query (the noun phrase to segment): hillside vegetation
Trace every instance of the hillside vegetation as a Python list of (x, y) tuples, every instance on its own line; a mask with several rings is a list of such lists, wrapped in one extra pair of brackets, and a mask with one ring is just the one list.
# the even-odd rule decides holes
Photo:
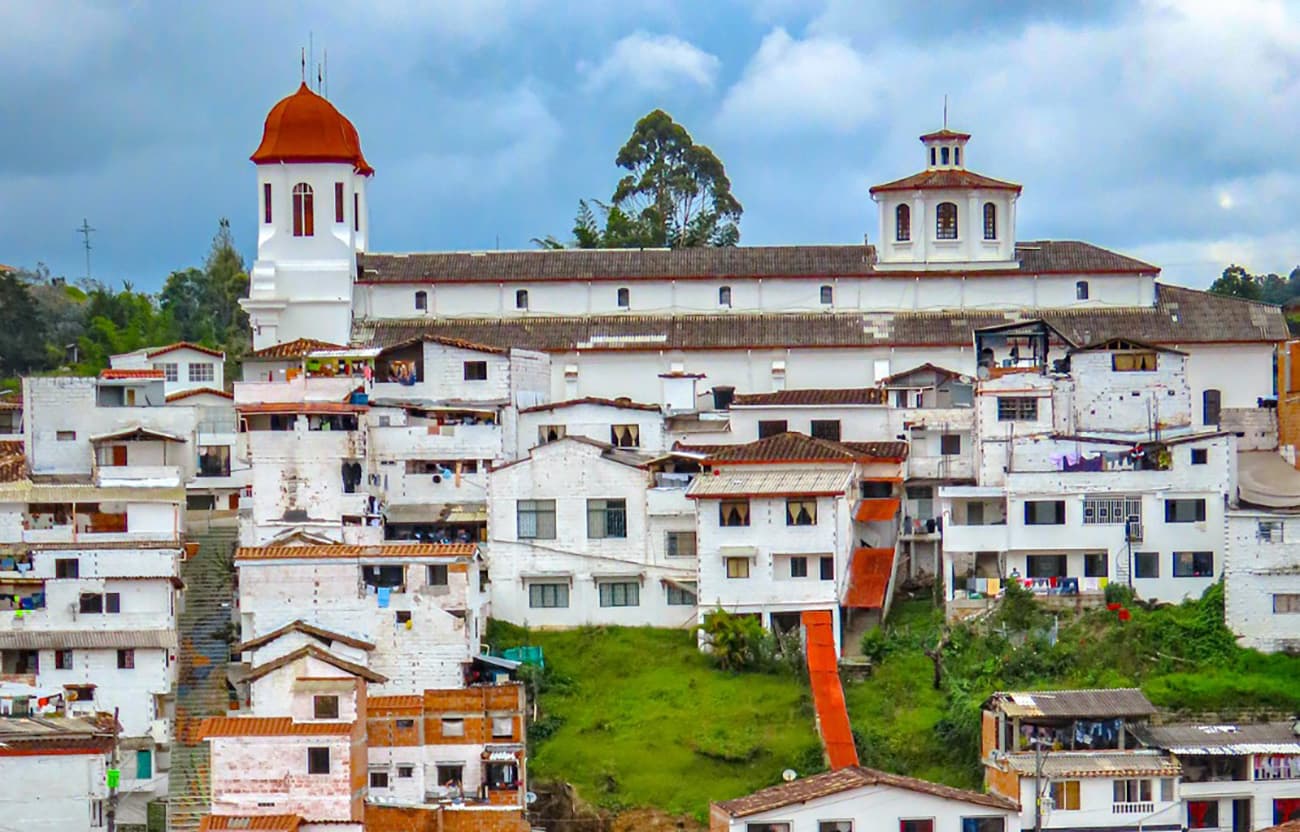
[[(874, 660), (872, 675), (844, 684), (862, 764), (979, 790), (979, 708), (989, 693), (1001, 689), (1140, 686), (1159, 707), (1193, 713), (1235, 714), (1248, 709), (1300, 712), (1300, 658), (1241, 650), (1223, 624), (1223, 588), (1216, 584), (1201, 600), (1149, 609), (1116, 591), (1113, 608), (1050, 616), (1025, 595), (1015, 593), (984, 622), (945, 628), (941, 613), (927, 600), (899, 601), (884, 628), (867, 637), (865, 647)], [(571, 783), (583, 800), (609, 810), (645, 806), (703, 819), (710, 801), (728, 799), (777, 782), (786, 767), (807, 775), (823, 768), (807, 682), (794, 672), (736, 673), (723, 671), (696, 651), (691, 633), (640, 628), (587, 628), (575, 631), (536, 633), (495, 623), (490, 638), (497, 647), (529, 643), (543, 646), (548, 670), (534, 677), (541, 714), (530, 732), (530, 774), (536, 781), (561, 780)], [(942, 639), (942, 681), (935, 690), (932, 652)]]

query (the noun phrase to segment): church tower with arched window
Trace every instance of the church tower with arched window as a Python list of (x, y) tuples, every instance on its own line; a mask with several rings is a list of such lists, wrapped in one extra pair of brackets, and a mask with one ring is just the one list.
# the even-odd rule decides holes
[(364, 158), (356, 128), (334, 106), (303, 83), (296, 92), (277, 103), (266, 118), (262, 140), (250, 159), (257, 165), (258, 251), (250, 276), (250, 295), (241, 302), (251, 319), (254, 350), (306, 336), (345, 345), (350, 337), (356, 255), (366, 249), (368, 234), (367, 180), (374, 172)]
[(939, 270), (1012, 269), (1018, 267), (1015, 250), (1015, 207), (1022, 186), (967, 170), (966, 145), (972, 136), (945, 128), (919, 137), (924, 147), (926, 168), (917, 174), (870, 188), (870, 194), (879, 207), (880, 226), (877, 241), (876, 268), (882, 270)]

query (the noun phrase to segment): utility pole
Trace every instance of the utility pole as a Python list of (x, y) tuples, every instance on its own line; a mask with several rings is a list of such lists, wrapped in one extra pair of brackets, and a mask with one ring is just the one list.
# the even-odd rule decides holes
[(86, 270), (86, 279), (90, 281), (91, 275), (91, 271), (90, 254), (92, 247), (90, 240), (90, 234), (97, 230), (89, 226), (87, 219), (83, 218), (82, 226), (74, 230), (83, 236), (83, 245), (85, 250)]
[(107, 832), (116, 832), (116, 815), (118, 800), (118, 790), (120, 774), (119, 734), (120, 726), (119, 720), (120, 709), (115, 706), (113, 714), (113, 739), (111, 757), (111, 770), (117, 772), (117, 777), (108, 774), (109, 793), (106, 826)]
[(1035, 798), (1035, 815), (1034, 828), (1036, 832), (1042, 832), (1042, 804), (1043, 792), (1041, 784), (1043, 769), (1043, 758), (1041, 738), (1035, 734), (1034, 738), (1035, 754), (1035, 774), (1034, 778)]

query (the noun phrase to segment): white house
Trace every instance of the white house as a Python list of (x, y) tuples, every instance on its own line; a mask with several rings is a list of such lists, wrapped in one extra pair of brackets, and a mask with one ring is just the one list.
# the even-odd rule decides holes
[[(105, 829), (111, 812), (105, 774), (112, 763), (114, 733), (111, 714), (96, 714), (80, 718), (57, 715), (29, 716), (10, 715), (0, 719), (0, 779), (5, 785), (0, 807), (8, 821), (35, 832), (88, 832)], [(135, 822), (131, 817), (123, 818), (119, 809), (116, 823)]]
[(202, 390), (221, 391), (225, 389), (224, 370), (225, 352), (187, 342), (178, 342), (164, 346), (145, 348), (131, 352), (110, 356), (110, 368), (116, 370), (156, 370), (163, 373), (165, 394), (170, 397), (174, 394)]
[(666, 450), (668, 444), (665, 429), (665, 421), (660, 405), (634, 402), (629, 399), (588, 398), (545, 403), (519, 409), (517, 458), (521, 458), (536, 446), (568, 436), (583, 437), (615, 447), (655, 453)]
[(958, 789), (918, 779), (855, 766), (794, 780), (731, 800), (710, 804), (709, 832), (864, 832), (886, 828), (903, 832), (1018, 832), (1022, 827), (1018, 803), (1001, 796)]
[(1295, 568), (1300, 559), (1300, 518), (1295, 513), (1300, 504), (1300, 472), (1274, 451), (1253, 451), (1239, 454), (1240, 487), (1230, 508), (1226, 511), (1227, 555), (1224, 572), (1225, 622), (1239, 637), (1243, 645), (1267, 652), (1290, 650), (1300, 647), (1300, 576)]

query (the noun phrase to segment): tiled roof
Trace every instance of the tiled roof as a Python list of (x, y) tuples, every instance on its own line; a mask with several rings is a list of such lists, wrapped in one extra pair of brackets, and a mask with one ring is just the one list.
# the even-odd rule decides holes
[(849, 487), (848, 472), (844, 470), (819, 471), (815, 470), (796, 471), (729, 471), (715, 475), (706, 474), (694, 477), (685, 496), (695, 499), (704, 498), (747, 497), (837, 496), (845, 494)]
[(1109, 689), (1049, 690), (1017, 692), (995, 692), (986, 703), (1011, 716), (1078, 718), (1104, 718), (1148, 716), (1156, 713), (1156, 708), (1138, 688), (1117, 688)]
[[(0, 649), (15, 650), (63, 649), (175, 649), (178, 644), (176, 632), (172, 630), (124, 630), (0, 630)], [(168, 580), (160, 576), (159, 580)]]
[(390, 346), (389, 349), (412, 344), (426, 342), (435, 343), (445, 346), (468, 350), (498, 354), (508, 354), (509, 350), (507, 347), (490, 346), (461, 338), (424, 334)]
[(27, 472), (25, 456), (21, 449), (21, 443), (19, 443), (19, 449), (16, 453), (0, 447), (0, 483), (17, 482), (26, 478)]
[(112, 749), (116, 722), (110, 713), (95, 716), (71, 717), (52, 715), (36, 717), (9, 717), (0, 722), (0, 756), (27, 755), (43, 751), (54, 752), (107, 753)]
[(201, 736), (205, 739), (212, 737), (260, 736), (266, 737), (285, 736), (333, 736), (350, 734), (355, 724), (348, 722), (294, 722), (290, 717), (212, 717), (204, 720), (200, 729)]
[(298, 632), (323, 641), (336, 642), (367, 651), (375, 649), (375, 644), (364, 640), (313, 625), (299, 619), (260, 636), (241, 643), (232, 648), (232, 652), (242, 652), (263, 646), (290, 632)]
[(884, 403), (884, 392), (877, 388), (845, 388), (841, 389), (790, 389), (766, 393), (737, 394), (733, 402), (733, 406), (791, 406), (814, 405), (876, 405)]
[(581, 398), (541, 404), (519, 409), (520, 413), (540, 412), (581, 405), (596, 405), (624, 409), (628, 409), (659, 412), (661, 408), (656, 404), (639, 403), (627, 398), (614, 399), (595, 397), (585, 397)]
[(1133, 726), (1132, 733), (1145, 745), (1178, 755), (1191, 755), (1300, 754), (1300, 740), (1295, 731), (1293, 721), (1229, 724), (1177, 724)]
[(1019, 811), (1019, 805), (1004, 797), (959, 789), (919, 779), (857, 766), (851, 766), (834, 771), (802, 778), (765, 789), (743, 797), (713, 804), (733, 818), (744, 817), (817, 799), (864, 787), (881, 786), (927, 794), (944, 799), (989, 807), (1006, 811)]
[(936, 189), (979, 188), (993, 190), (1011, 190), (1019, 193), (1022, 189), (1022, 185), (997, 179), (963, 169), (930, 169), (896, 180), (871, 187), (869, 193), (874, 194), (882, 192)]
[(1075, 343), (1090, 343), (1109, 337), (1139, 336), (1149, 342), (1165, 345), (1232, 342), (1277, 342), (1290, 337), (1280, 307), (1178, 287), (1158, 285), (1155, 307), (1081, 307), (1072, 309), (956, 310), (921, 312), (546, 316), (508, 318), (358, 319), (353, 334), (361, 342), (385, 345), (426, 333), (463, 337), (499, 345), (554, 352), (587, 351), (639, 351), (785, 348), (856, 348), (876, 346), (971, 346), (975, 329), (1029, 319), (1043, 319)]
[(437, 544), (325, 545), (290, 546), (240, 547), (235, 552), (235, 561), (332, 558), (417, 558), (440, 557), (473, 557), (477, 550), (476, 543), (459, 543)]
[(377, 716), (378, 712), (407, 711), (413, 710), (422, 711), (424, 706), (424, 697), (420, 695), (390, 695), (386, 696), (367, 696), (367, 711), (370, 716)]
[(233, 400), (233, 394), (222, 390), (208, 387), (201, 387), (173, 393), (166, 396), (166, 402), (172, 402), (182, 400), (191, 397), (201, 395), (212, 395)]
[(301, 822), (299, 815), (226, 816), (207, 815), (200, 822), (200, 832), (208, 832), (212, 830), (252, 830), (256, 832), (298, 832)]
[(221, 351), (190, 342), (178, 342), (167, 346), (148, 352), (147, 357), (151, 359), (164, 354), (183, 349), (187, 349), (195, 351), (219, 358), (224, 358), (225, 354)]
[(362, 665), (347, 661), (315, 645), (306, 645), (266, 663), (250, 669), (244, 681), (253, 681), (304, 658), (313, 658), (328, 664), (351, 675), (360, 677), (377, 684), (381, 684), (388, 681), (386, 677)]
[(99, 378), (106, 380), (151, 379), (164, 379), (164, 374), (162, 370), (146, 369), (110, 369), (101, 370)]
[(274, 345), (250, 352), (245, 356), (245, 360), (250, 359), (288, 359), (305, 357), (308, 353), (320, 350), (343, 350), (346, 346), (314, 339), (300, 338), (295, 340)]
[(22, 439), (0, 440), (0, 456), (11, 454), (22, 454), (24, 451), (24, 442)]
[(23, 405), (20, 397), (14, 397), (0, 396), (0, 411), (22, 410)]
[(972, 135), (966, 133), (945, 128), (922, 135), (918, 138), (923, 142), (933, 140), (953, 139), (960, 140), (969, 140)]
[(704, 461), (710, 465), (722, 463), (735, 464), (793, 462), (839, 462), (848, 463), (868, 458), (906, 459), (906, 442), (866, 442), (843, 443), (814, 438), (800, 433), (786, 432), (741, 445), (720, 446)]
[[(1042, 772), (1044, 777), (1154, 777), (1177, 776), (1182, 773), (1178, 763), (1156, 751), (1053, 751), (1042, 758)], [(1016, 753), (1005, 757), (1008, 768), (1022, 775), (1033, 775), (1036, 770), (1035, 753)]]

